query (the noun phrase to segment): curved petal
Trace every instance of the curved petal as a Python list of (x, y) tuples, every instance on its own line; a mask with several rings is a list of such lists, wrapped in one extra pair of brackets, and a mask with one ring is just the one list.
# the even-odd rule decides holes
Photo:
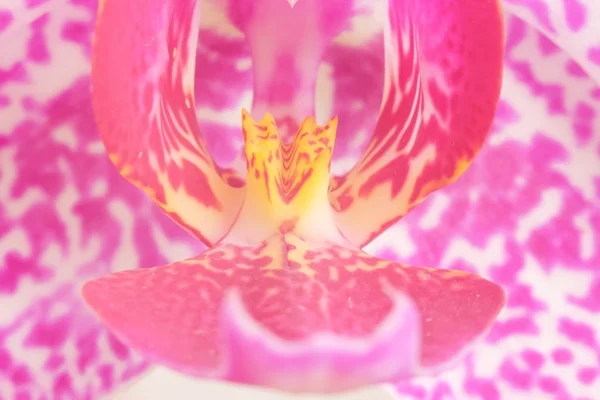
[(343, 234), (355, 245), (363, 246), (404, 215), (431, 192), (455, 180), (467, 167), (482, 145), (489, 130), (499, 95), (501, 83), (503, 36), (501, 9), (497, 0), (464, 0), (458, 3), (444, 0), (417, 1), (396, 0), (389, 3), (389, 24), (385, 31), (386, 74), (384, 97), (375, 131), (364, 155), (357, 165), (346, 175), (332, 180), (331, 201), (338, 212), (338, 223)]
[(276, 237), (255, 247), (223, 243), (193, 259), (149, 270), (125, 271), (87, 283), (83, 291), (85, 298), (99, 315), (119, 336), (152, 359), (189, 374), (271, 387), (294, 392), (330, 392), (353, 389), (368, 384), (391, 381), (434, 370), (458, 357), (471, 343), (488, 329), (503, 305), (504, 295), (501, 287), (466, 272), (409, 267), (373, 258), (364, 253), (335, 245), (314, 246), (291, 234)]
[(196, 1), (129, 1), (107, 0), (100, 3), (95, 36), (92, 76), (94, 107), (99, 130), (112, 161), (129, 181), (142, 189), (172, 218), (207, 244), (212, 244), (223, 236), (231, 225), (243, 200), (240, 190), (221, 176), (201, 139), (195, 116), (194, 81), (195, 52), (199, 26), (199, 15)]

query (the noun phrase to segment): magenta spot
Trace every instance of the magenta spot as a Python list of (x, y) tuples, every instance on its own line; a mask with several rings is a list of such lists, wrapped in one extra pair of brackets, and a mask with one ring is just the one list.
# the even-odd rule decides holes
[(11, 12), (4, 10), (0, 10), (0, 33), (3, 31), (11, 24), (13, 20), (13, 16)]
[(592, 349), (596, 349), (597, 344), (595, 338), (595, 334), (593, 330), (590, 326), (583, 323), (573, 321), (568, 318), (562, 318), (559, 322), (559, 326), (558, 328), (559, 332), (563, 334), (571, 340), (585, 345)]
[(52, 275), (51, 271), (36, 263), (31, 263), (30, 258), (23, 258), (19, 255), (14, 253), (7, 253), (4, 258), (4, 265), (0, 267), (0, 293), (11, 293), (15, 292), (21, 279), (26, 277), (30, 277), (37, 282), (42, 282), (50, 278)]
[(533, 384), (533, 375), (526, 371), (522, 371), (518, 369), (512, 360), (506, 359), (502, 364), (500, 368), (500, 376), (505, 379), (510, 383), (516, 388), (523, 390), (527, 390), (531, 388)]
[(588, 59), (594, 63), (598, 65), (600, 65), (600, 46), (596, 47), (592, 47), (588, 49)]
[(73, 42), (83, 47), (88, 54), (91, 50), (91, 44), (88, 39), (92, 32), (92, 28), (89, 26), (90, 24), (77, 21), (67, 21), (63, 26), (61, 32), (61, 37), (68, 41)]
[(55, 370), (61, 366), (65, 361), (65, 360), (64, 356), (57, 354), (52, 354), (47, 360), (45, 364), (44, 363), (44, 368), (51, 371)]
[(29, 39), (28, 44), (27, 55), (29, 60), (39, 63), (45, 62), (50, 59), (50, 53), (46, 41), (44, 29), (49, 19), (49, 15), (44, 15), (32, 23), (31, 22), (32, 34)]
[(570, 350), (566, 348), (556, 348), (552, 353), (552, 358), (556, 364), (564, 365), (568, 364), (572, 362), (573, 358), (572, 354)]
[(525, 37), (526, 33), (527, 27), (526, 23), (522, 20), (517, 18), (513, 18), (509, 20), (507, 29), (506, 46), (506, 53), (508, 57), (512, 49), (522, 42)]
[(591, 97), (597, 100), (600, 100), (600, 88), (593, 88), (590, 93)]
[(472, 395), (478, 395), (477, 397), (482, 399), (491, 400), (500, 400), (500, 394), (493, 380), (474, 378), (470, 378), (465, 381), (464, 387), (466, 392)]
[(570, 29), (575, 32), (579, 31), (586, 22), (586, 9), (584, 5), (578, 0), (563, 0), (563, 5), (565, 13), (566, 19), (567, 24)]
[(30, 346), (54, 348), (63, 344), (69, 334), (70, 322), (69, 317), (61, 317), (54, 321), (48, 322), (40, 321), (34, 326), (25, 340), (25, 343)]
[(566, 70), (568, 74), (574, 77), (581, 78), (585, 78), (587, 77), (587, 73), (583, 70), (579, 64), (572, 60), (569, 60), (566, 65)]
[(550, 39), (546, 36), (542, 35), (538, 35), (538, 47), (543, 56), (547, 56), (551, 55), (560, 51), (560, 48)]
[(1, 95), (0, 96), (0, 109), (8, 107), (11, 103), (11, 99), (9, 96)]
[(14, 385), (23, 385), (27, 383), (31, 382), (31, 376), (29, 370), (24, 366), (18, 366), (13, 372), (11, 376), (11, 379)]
[(94, 360), (98, 355), (97, 340), (98, 336), (96, 331), (94, 331), (80, 338), (77, 342), (78, 355), (77, 360), (77, 364), (78, 370), (82, 373), (86, 371), (87, 367), (91, 365)]
[(579, 381), (584, 384), (587, 385), (591, 385), (596, 379), (598, 375), (598, 370), (595, 368), (589, 367), (585, 367), (587, 368), (582, 368), (578, 371), (577, 376)]
[(539, 378), (538, 384), (541, 390), (547, 393), (556, 393), (562, 389), (562, 385), (560, 381), (556, 378), (551, 376), (544, 376)]
[(0, 87), (9, 82), (14, 81), (20, 82), (24, 82), (28, 79), (28, 75), (23, 63), (20, 62), (15, 64), (10, 68), (5, 70), (5, 69), (0, 68)]
[(519, 284), (510, 289), (508, 294), (508, 298), (507, 305), (512, 308), (522, 308), (526, 309), (530, 311), (540, 311), (546, 309), (546, 305), (538, 300), (533, 296), (531, 287), (526, 285)]
[(0, 372), (5, 372), (9, 370), (11, 368), (12, 362), (11, 358), (9, 353), (3, 349), (0, 348)]
[(593, 123), (596, 112), (591, 106), (585, 103), (581, 102), (576, 105), (574, 112), (573, 127), (575, 133), (579, 143), (586, 143), (592, 138), (593, 134)]
[(21, 104), (26, 111), (38, 111), (40, 110), (40, 106), (39, 104), (35, 99), (30, 96), (24, 96), (21, 101)]
[(108, 342), (109, 346), (118, 359), (123, 360), (124, 360), (128, 357), (129, 353), (129, 349), (113, 335), (111, 333), (108, 337)]
[(108, 391), (113, 387), (114, 377), (114, 371), (113, 366), (108, 364), (104, 364), (98, 368), (98, 374), (100, 377), (103, 390)]
[(50, 0), (25, 0), (25, 2), (28, 8), (33, 8), (40, 5), (45, 3), (49, 1)]
[(517, 122), (520, 118), (519, 114), (509, 103), (504, 100), (500, 99), (497, 108), (495, 118), (503, 123), (507, 124)]
[(534, 350), (527, 349), (521, 352), (521, 356), (524, 362), (528, 365), (531, 370), (537, 371), (541, 369), (544, 363), (544, 356), (540, 353)]
[(55, 377), (53, 387), (55, 394), (59, 395), (58, 398), (67, 398), (66, 394), (73, 394), (72, 382), (71, 377), (65, 372)]

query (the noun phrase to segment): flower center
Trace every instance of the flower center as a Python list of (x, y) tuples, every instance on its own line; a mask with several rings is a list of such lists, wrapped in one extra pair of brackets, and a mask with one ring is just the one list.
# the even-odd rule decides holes
[(333, 119), (323, 126), (317, 125), (311, 116), (302, 123), (290, 143), (283, 142), (273, 116), (267, 113), (261, 121), (255, 122), (247, 112), (243, 110), (242, 125), (245, 143), (247, 175), (245, 200), (237, 220), (227, 237), (239, 239), (245, 242), (259, 242), (277, 234), (293, 233), (307, 240), (345, 242), (335, 225), (331, 206), (328, 199), (328, 193), (330, 177), (330, 167), (338, 119)]

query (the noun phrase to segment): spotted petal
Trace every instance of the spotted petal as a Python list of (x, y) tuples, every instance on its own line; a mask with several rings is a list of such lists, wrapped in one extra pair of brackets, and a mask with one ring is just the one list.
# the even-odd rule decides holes
[(155, 361), (195, 376), (224, 379), (234, 382), (271, 387), (294, 392), (333, 392), (352, 389), (368, 384), (398, 380), (419, 373), (430, 372), (456, 359), (473, 341), (488, 329), (504, 302), (504, 293), (497, 285), (465, 272), (410, 267), (373, 258), (362, 252), (335, 245), (314, 245), (292, 234), (275, 237), (256, 246), (222, 244), (193, 259), (153, 269), (124, 271), (88, 283), (84, 289), (84, 297), (105, 322), (125, 341)]
[(207, 244), (213, 243), (222, 237), (231, 225), (243, 200), (240, 194), (238, 181), (231, 182), (219, 171), (208, 153), (200, 134), (195, 115), (194, 82), (195, 52), (199, 28), (199, 9), (195, 1), (120, 1), (108, 0), (100, 2), (95, 37), (92, 77), (94, 106), (99, 130), (110, 157), (123, 176), (146, 192), (168, 215)]
[(482, 146), (489, 130), (499, 96), (501, 81), (503, 38), (502, 17), (499, 2), (495, 0), (429, 1), (395, 0), (389, 2), (389, 14), (384, 36), (386, 61), (384, 96), (375, 130), (364, 155), (357, 164), (347, 175), (334, 179), (330, 198), (338, 213), (338, 223), (344, 235), (353, 243), (360, 246), (365, 245), (424, 199), (429, 193), (450, 183), (462, 174)]

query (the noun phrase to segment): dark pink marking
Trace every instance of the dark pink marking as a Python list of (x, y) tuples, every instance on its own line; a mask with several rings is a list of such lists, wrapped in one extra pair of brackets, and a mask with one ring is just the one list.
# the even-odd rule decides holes
[(530, 349), (525, 349), (527, 350), (522, 351), (521, 356), (523, 360), (529, 367), (531, 369), (535, 371), (539, 371), (545, 363), (544, 355), (534, 350)]
[(25, 0), (25, 4), (26, 4), (28, 8), (33, 8), (48, 2), (49, 0)]
[(566, 71), (572, 76), (580, 78), (587, 78), (588, 76), (587, 74), (581, 67), (578, 63), (572, 60), (571, 60), (567, 62)]
[[(561, 50), (551, 39), (543, 35), (539, 35), (538, 38), (539, 50), (544, 56), (548, 56), (560, 52)], [(510, 25), (511, 26), (514, 24), (525, 27), (526, 25), (523, 21), (513, 18)]]
[(597, 47), (590, 47), (588, 50), (588, 59), (594, 63), (598, 65), (600, 65), (600, 46), (595, 46)]
[(70, 323), (71, 323), (70, 318), (68, 316), (47, 322), (40, 322), (33, 327), (26, 339), (26, 343), (33, 346), (53, 348), (61, 345), (67, 338), (69, 329), (71, 328)]
[(573, 359), (573, 356), (570, 350), (566, 348), (556, 348), (552, 353), (552, 359), (553, 359), (555, 363), (563, 365), (571, 363)]
[(578, 139), (579, 143), (585, 143), (592, 139), (593, 133), (593, 125), (596, 120), (596, 111), (593, 107), (586, 103), (581, 102), (576, 105), (574, 112), (573, 124), (573, 128)]
[(508, 381), (513, 386), (521, 390), (529, 390), (533, 386), (534, 380), (534, 375), (527, 371), (523, 371), (518, 368), (514, 362), (510, 359), (506, 359), (502, 364), (499, 371), (501, 377)]
[(551, 376), (543, 376), (539, 378), (538, 383), (539, 387), (545, 392), (555, 394), (563, 389), (562, 383), (555, 377)]
[(50, 60), (50, 55), (44, 32), (49, 19), (49, 15), (44, 15), (31, 24), (32, 32), (32, 36), (29, 38), (27, 55), (29, 60), (38, 63), (43, 63)]
[(473, 378), (466, 381), (464, 385), (466, 392), (473, 395), (478, 395), (481, 399), (490, 400), (500, 400), (500, 394), (493, 380), (477, 378)]
[(574, 321), (569, 318), (561, 318), (558, 323), (558, 328), (559, 332), (566, 336), (566, 337), (575, 342), (580, 343), (592, 349), (597, 349), (598, 345), (595, 338), (595, 334), (592, 328), (588, 325), (584, 323)]
[(598, 371), (597, 367), (587, 367), (579, 369), (579, 370), (577, 374), (578, 380), (582, 383), (586, 385), (590, 385), (594, 383), (598, 377), (599, 372)]
[(9, 11), (4, 10), (0, 10), (0, 33), (9, 27), (12, 22), (13, 22), (14, 18), (11, 12)]
[(563, 6), (568, 27), (575, 32), (579, 31), (586, 23), (586, 6), (582, 4), (581, 0), (563, 0)]

